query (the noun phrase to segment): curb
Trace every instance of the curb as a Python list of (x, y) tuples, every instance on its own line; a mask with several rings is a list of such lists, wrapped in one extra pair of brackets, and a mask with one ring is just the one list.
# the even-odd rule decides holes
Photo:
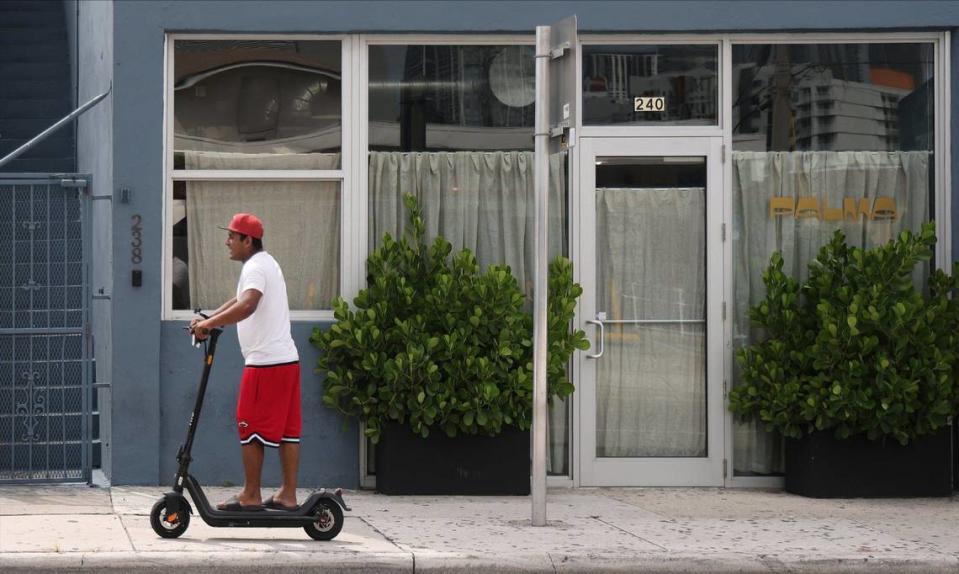
[(189, 553), (149, 552), (70, 553), (9, 553), (0, 555), (0, 569), (6, 574), (71, 573), (108, 572), (151, 573), (172, 571), (205, 574), (228, 572), (295, 573), (322, 571), (340, 573), (370, 572), (460, 572), (481, 573), (520, 572), (524, 573), (561, 572), (619, 573), (640, 571), (650, 573), (707, 572), (724, 573), (769, 573), (773, 572), (806, 573), (871, 574), (876, 572), (901, 573), (959, 573), (959, 556), (942, 555), (941, 559), (914, 559), (906, 557), (829, 559), (781, 558), (772, 556), (643, 554), (628, 556), (611, 556), (602, 554), (566, 555), (477, 556), (473, 555), (452, 556), (426, 551), (417, 555), (404, 552), (381, 554), (337, 552), (333, 554), (292, 552), (241, 552)]

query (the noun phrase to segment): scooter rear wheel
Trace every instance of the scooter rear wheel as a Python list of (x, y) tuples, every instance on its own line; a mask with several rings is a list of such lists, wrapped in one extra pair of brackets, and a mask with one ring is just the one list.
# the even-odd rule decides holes
[(337, 503), (327, 499), (322, 499), (317, 505), (314, 512), (316, 520), (310, 524), (303, 527), (305, 531), (312, 539), (324, 541), (334, 539), (339, 533), (343, 527), (344, 517), (342, 509)]
[(188, 528), (190, 520), (190, 512), (184, 505), (179, 512), (172, 516), (168, 514), (166, 506), (166, 500), (162, 498), (153, 505), (150, 515), (150, 519), (151, 525), (156, 534), (165, 538), (176, 538), (183, 534)]

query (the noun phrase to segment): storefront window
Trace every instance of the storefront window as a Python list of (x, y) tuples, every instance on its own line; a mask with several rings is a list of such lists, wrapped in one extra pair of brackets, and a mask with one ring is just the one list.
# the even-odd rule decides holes
[(341, 147), (341, 43), (334, 41), (202, 40), (179, 40), (174, 44), (174, 169), (225, 169), (224, 164), (229, 162), (229, 169), (316, 169), (312, 155), (339, 154)]
[(583, 125), (718, 125), (718, 47), (714, 45), (585, 45), (582, 51), (583, 85)]
[[(416, 196), (424, 215), (428, 237), (443, 235), (457, 250), (469, 248), (483, 267), (493, 264), (507, 264), (529, 297), (533, 292), (535, 195), (534, 178), (535, 64), (533, 46), (501, 45), (370, 45), (369, 50), (369, 249), (379, 247), (386, 232), (396, 237), (404, 231), (406, 218), (403, 196), (408, 192)], [(566, 254), (566, 153), (550, 158), (550, 257)], [(554, 401), (550, 413), (551, 474), (568, 473), (568, 410), (562, 401)], [(376, 464), (370, 457), (369, 469)]]
[[(534, 198), (534, 165), (533, 142), (535, 77), (533, 46), (458, 46), (450, 45), (390, 46), (370, 45), (369, 114), (369, 237), (371, 250), (380, 244), (384, 233), (401, 234), (406, 220), (402, 196), (410, 192), (418, 198), (430, 236), (444, 235), (456, 249), (470, 248), (482, 266), (507, 263), (529, 295), (532, 291)], [(565, 253), (566, 171), (564, 154), (551, 158), (550, 199), (551, 226), (550, 253), (554, 257)]]
[[(228, 259), (224, 246), (225, 232), (219, 229), (236, 212), (253, 212), (265, 222), (264, 248), (276, 258), (285, 272), (291, 311), (329, 310), (340, 289), (341, 207), (344, 176), (339, 173), (341, 162), (341, 45), (340, 41), (175, 39), (173, 45), (172, 105), (170, 112), (173, 145), (168, 219), (170, 223), (169, 310), (213, 309), (234, 296), (238, 267)], [(280, 173), (296, 169), (298, 181)], [(240, 178), (227, 172), (244, 172)]]
[(214, 309), (235, 295), (239, 266), (227, 257), (225, 244), (226, 232), (220, 229), (239, 210), (259, 215), (264, 224), (264, 249), (274, 256), (283, 270), (291, 310), (315, 310), (330, 309), (333, 298), (339, 295), (340, 182), (305, 181), (200, 181), (196, 182), (176, 182), (175, 187), (183, 191), (186, 199), (173, 202), (174, 217), (179, 222), (173, 226), (173, 309)]
[[(888, 43), (884, 44), (792, 44), (734, 45), (733, 50), (733, 124), (732, 183), (733, 207), (734, 346), (736, 350), (762, 337), (750, 326), (746, 312), (764, 296), (762, 274), (774, 250), (782, 251), (787, 271), (805, 278), (807, 264), (838, 229), (844, 232), (849, 243), (864, 247), (881, 245), (905, 229), (916, 230), (932, 217), (934, 182), (934, 45), (930, 43)], [(735, 421), (734, 470), (739, 477), (782, 473), (781, 439), (755, 425)], [(928, 271), (919, 270), (915, 280), (921, 283)]]

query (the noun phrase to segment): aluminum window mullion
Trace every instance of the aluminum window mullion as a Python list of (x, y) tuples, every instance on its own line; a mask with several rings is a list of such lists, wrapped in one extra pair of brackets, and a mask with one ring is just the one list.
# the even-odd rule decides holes
[(265, 181), (269, 180), (284, 181), (342, 181), (345, 177), (347, 172), (342, 170), (174, 170), (171, 174), (172, 181), (215, 181), (219, 180), (230, 181)]
[(736, 44), (875, 44), (935, 42), (940, 37), (938, 32), (925, 33), (919, 32), (855, 33), (811, 33), (792, 33), (744, 34), (730, 35), (731, 43)]
[(165, 39), (164, 64), (164, 98), (163, 102), (164, 124), (164, 143), (165, 147), (163, 159), (164, 181), (163, 214), (161, 219), (163, 241), (162, 246), (162, 254), (161, 275), (163, 283), (161, 287), (161, 318), (167, 318), (173, 307), (173, 272), (172, 268), (173, 250), (173, 235), (172, 230), (173, 198), (174, 192), (173, 188), (172, 167), (174, 163), (174, 132), (172, 112), (173, 100), (173, 71), (175, 35), (167, 35)]
[[(731, 231), (733, 226), (732, 175), (733, 171), (732, 162), (733, 97), (732, 84), (733, 69), (732, 62), (732, 38), (728, 35), (722, 39), (720, 65), (721, 95), (723, 118), (721, 122), (725, 161), (722, 162), (723, 178), (723, 224)], [(734, 352), (732, 343), (734, 335), (733, 317), (727, 316), (723, 322), (724, 352), (722, 356), (723, 366), (723, 403), (726, 404), (727, 394), (733, 379)], [(735, 449), (734, 418), (732, 412), (724, 407), (724, 458), (727, 462), (723, 480), (728, 488), (735, 473)], [(724, 302), (729, 308), (734, 300), (734, 287), (736, 279), (733, 272), (733, 242), (730, 236), (723, 243), (723, 277), (722, 286)]]
[(934, 51), (936, 62), (934, 68), (936, 89), (934, 95), (934, 123), (935, 193), (934, 197), (936, 230), (937, 230), (936, 267), (951, 273), (952, 262), (951, 252), (952, 232), (950, 185), (950, 171), (952, 159), (950, 149), (950, 69), (951, 65), (950, 50), (950, 32), (944, 32), (940, 36)]

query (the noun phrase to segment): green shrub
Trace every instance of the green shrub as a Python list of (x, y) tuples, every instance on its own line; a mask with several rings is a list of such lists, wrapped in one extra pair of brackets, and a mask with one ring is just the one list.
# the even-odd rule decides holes
[[(366, 423), (366, 435), (377, 443), (380, 431), (389, 420), (404, 423), (424, 438), (436, 428), (453, 437), (459, 433), (495, 435), (506, 425), (526, 430), (531, 425), (533, 377), (532, 315), (524, 310), (525, 297), (507, 266), (490, 266), (482, 274), (475, 257), (468, 249), (451, 255), (451, 244), (440, 236), (426, 246), (424, 225), (414, 197), (407, 195), (405, 199), (410, 218), (406, 236), (397, 242), (387, 234), (381, 247), (367, 258), (367, 286), (354, 300), (355, 311), (342, 298), (334, 302), (336, 323), (327, 331), (314, 330), (310, 341), (322, 351), (318, 371), (326, 371), (324, 404)], [(565, 398), (574, 390), (566, 375), (566, 366), (574, 350), (590, 347), (582, 331), (570, 331), (576, 300), (583, 290), (572, 281), (572, 265), (561, 257), (550, 264), (548, 312), (548, 396)]]
[(949, 295), (959, 288), (959, 263), (951, 277), (936, 269), (930, 278), (928, 295), (915, 288), (911, 275), (916, 265), (931, 258), (936, 239), (934, 224), (929, 223), (917, 234), (905, 232), (885, 245), (865, 250), (847, 246), (842, 232), (837, 232), (809, 266), (809, 277), (803, 284), (783, 273), (783, 256), (776, 252), (763, 276), (766, 287), (766, 298), (748, 312), (752, 322), (764, 328), (769, 338), (739, 351), (743, 383), (730, 392), (730, 409), (748, 419), (757, 420), (788, 437), (798, 438), (805, 433), (832, 429), (838, 439), (864, 433), (870, 440), (890, 436), (902, 444), (943, 426), (959, 413), (959, 298)]

